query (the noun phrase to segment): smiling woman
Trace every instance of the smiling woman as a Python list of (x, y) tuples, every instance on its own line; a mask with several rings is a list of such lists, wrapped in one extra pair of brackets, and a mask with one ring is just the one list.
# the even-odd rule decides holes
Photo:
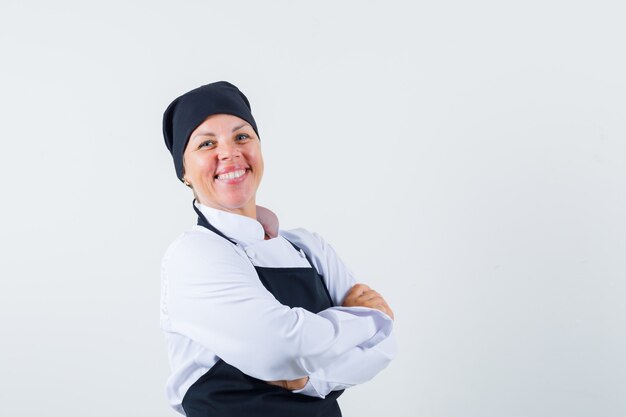
[(175, 410), (190, 417), (280, 416), (341, 417), (337, 399), (346, 388), (368, 381), (388, 365), (396, 353), (392, 311), (382, 296), (364, 284), (359, 284), (331, 247), (320, 236), (303, 229), (281, 230), (275, 213), (256, 204), (256, 194), (262, 178), (264, 166), (258, 130), (248, 99), (233, 84), (222, 81), (200, 87), (176, 98), (164, 112), (163, 129), (166, 144), (172, 155), (178, 178), (193, 190), (198, 224), (180, 236), (167, 248), (162, 265), (161, 329), (165, 332), (172, 373), (166, 385), (166, 396)]
[(236, 116), (225, 114), (218, 114), (210, 116), (192, 132), (190, 140), (183, 155), (185, 184), (193, 188), (197, 201), (207, 206), (250, 217), (254, 215), (256, 205), (255, 195), (263, 174), (263, 161), (259, 139), (251, 125)]

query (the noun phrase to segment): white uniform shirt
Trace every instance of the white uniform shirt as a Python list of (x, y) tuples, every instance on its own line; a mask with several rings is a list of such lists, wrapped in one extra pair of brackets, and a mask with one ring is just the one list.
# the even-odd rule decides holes
[[(172, 373), (166, 384), (166, 397), (175, 410), (184, 414), (181, 404), (186, 391), (221, 358), (247, 375), (266, 381), (291, 380), (310, 376), (305, 388), (293, 392), (323, 398), (331, 391), (342, 389), (367, 381), (387, 366), (396, 354), (396, 346), (392, 331), (393, 322), (385, 313), (365, 307), (341, 307), (343, 300), (356, 280), (331, 247), (318, 236), (303, 229), (279, 230), (277, 216), (269, 210), (257, 205), (257, 220), (196, 204), (208, 221), (225, 235), (236, 241), (236, 245), (201, 226), (195, 226), (177, 238), (170, 246), (163, 257), (161, 277), (161, 306), (160, 323), (165, 335)], [(285, 238), (307, 252), (316, 269), (323, 277), (335, 306), (315, 314), (299, 307), (293, 308), (280, 304), (260, 281), (254, 267), (310, 267), (303, 253), (299, 253)], [(265, 232), (272, 239), (264, 240)]]

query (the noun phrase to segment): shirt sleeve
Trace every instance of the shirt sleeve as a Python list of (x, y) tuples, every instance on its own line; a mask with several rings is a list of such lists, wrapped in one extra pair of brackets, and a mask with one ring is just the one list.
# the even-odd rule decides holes
[(169, 331), (181, 334), (201, 344), (228, 363), (236, 367), (246, 374), (262, 380), (291, 380), (314, 374), (355, 348), (369, 349), (386, 339), (392, 330), (393, 321), (382, 312), (364, 307), (333, 307), (316, 314), (301, 308), (293, 308), (280, 304), (259, 280), (254, 268), (235, 246), (223, 239), (216, 239), (207, 233), (196, 231), (185, 234), (170, 247), (163, 259), (162, 272), (167, 288), (166, 298), (167, 320), (163, 325)]
[(324, 398), (332, 391), (344, 389), (369, 381), (387, 366), (395, 357), (397, 353), (397, 346), (394, 335), (392, 334), (377, 345), (368, 349), (354, 348), (339, 357), (331, 364), (311, 374), (307, 383), (304, 388), (292, 392), (315, 397)]
[[(397, 345), (393, 332), (377, 344), (369, 347), (359, 346), (349, 350), (324, 367), (317, 370), (309, 376), (309, 382), (301, 389), (292, 392), (323, 398), (332, 391), (343, 389), (368, 381), (385, 368), (397, 354)], [(335, 305), (341, 305), (347, 293), (357, 282), (353, 274), (339, 257), (332, 247), (318, 234), (308, 232), (304, 229), (295, 229), (282, 234), (305, 251), (318, 271), (323, 277)]]

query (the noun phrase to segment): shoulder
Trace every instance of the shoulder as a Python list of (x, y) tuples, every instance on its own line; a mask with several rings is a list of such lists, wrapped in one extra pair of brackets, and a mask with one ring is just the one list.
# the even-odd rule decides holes
[(180, 235), (169, 245), (164, 254), (162, 260), (162, 268), (167, 269), (187, 270), (199, 266), (211, 266), (216, 267), (220, 264), (231, 262), (240, 258), (232, 243), (210, 231), (200, 226), (194, 226)]
[(282, 230), (278, 233), (285, 238), (306, 252), (311, 257), (321, 262), (322, 260), (326, 261), (329, 256), (334, 252), (332, 248), (318, 233), (302, 228), (296, 228), (298, 229)]
[(304, 228), (295, 228), (297, 229), (284, 230), (280, 230), (279, 234), (291, 242), (304, 249), (319, 250), (323, 249), (324, 241), (320, 235), (314, 232), (312, 232)]
[(203, 252), (207, 249), (215, 249), (225, 247), (224, 243), (229, 243), (214, 233), (199, 226), (193, 226), (193, 227), (180, 234), (168, 247), (165, 252), (163, 258), (168, 259), (183, 252), (187, 253), (200, 251)]

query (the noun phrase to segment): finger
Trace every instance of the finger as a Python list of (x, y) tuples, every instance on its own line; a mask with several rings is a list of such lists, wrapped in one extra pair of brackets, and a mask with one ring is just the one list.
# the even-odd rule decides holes
[(345, 306), (369, 306), (377, 304), (384, 302), (383, 298), (376, 292), (371, 290), (358, 297), (346, 300)]
[(384, 300), (380, 295), (376, 294), (368, 294), (360, 297), (356, 302), (362, 305), (377, 304), (383, 304)]
[(367, 301), (376, 298), (378, 298), (382, 299), (382, 296), (377, 292), (373, 290), (369, 290), (360, 295), (358, 298), (359, 301)]
[(383, 299), (382, 298), (382, 303), (379, 305), (382, 307), (381, 311), (385, 312), (390, 318), (394, 319), (394, 315), (392, 310), (389, 306), (387, 302)]
[(393, 319), (394, 319), (394, 315), (393, 311), (387, 302), (383, 298), (384, 305), (387, 311), (387, 314)]
[(369, 288), (368, 286), (364, 284), (355, 284), (349, 291), (344, 300), (343, 305), (354, 305), (355, 302), (358, 298), (360, 296), (366, 291), (370, 289)]
[(371, 294), (367, 295), (362, 295), (358, 297), (354, 297), (346, 299), (345, 303), (344, 301), (344, 306), (365, 306), (367, 302), (368, 303), (372, 303), (372, 300), (375, 300), (377, 296), (374, 294)]
[(267, 383), (272, 385), (277, 386), (284, 388), (287, 388), (287, 381), (283, 380), (278, 380), (280, 381), (266, 381)]
[(356, 284), (349, 290), (349, 294), (351, 295), (355, 295), (353, 294), (359, 295), (366, 291), (370, 290), (370, 287), (365, 284)]
[(393, 314), (392, 310), (387, 307), (383, 305), (381, 305), (380, 311), (381, 311), (387, 315), (391, 318), (393, 319)]
[(391, 311), (391, 309), (389, 305), (383, 297), (377, 292), (373, 290), (370, 290), (362, 295), (357, 302), (369, 303), (371, 305), (372, 303), (376, 305), (376, 304), (380, 304), (386, 308), (386, 310)]
[(308, 376), (295, 380), (287, 381), (287, 388), (290, 390), (294, 390), (301, 389), (305, 387), (308, 381)]
[(377, 298), (372, 299), (365, 302), (361, 304), (362, 306), (380, 310), (388, 314), (388, 316), (391, 310), (382, 298), (377, 297)]
[(363, 307), (376, 309), (380, 310), (385, 309), (385, 307), (382, 303), (376, 302), (370, 302), (360, 305)]
[(369, 290), (370, 289), (362, 285), (355, 285), (350, 291), (348, 295), (351, 299), (354, 299), (359, 297), (363, 294)]

